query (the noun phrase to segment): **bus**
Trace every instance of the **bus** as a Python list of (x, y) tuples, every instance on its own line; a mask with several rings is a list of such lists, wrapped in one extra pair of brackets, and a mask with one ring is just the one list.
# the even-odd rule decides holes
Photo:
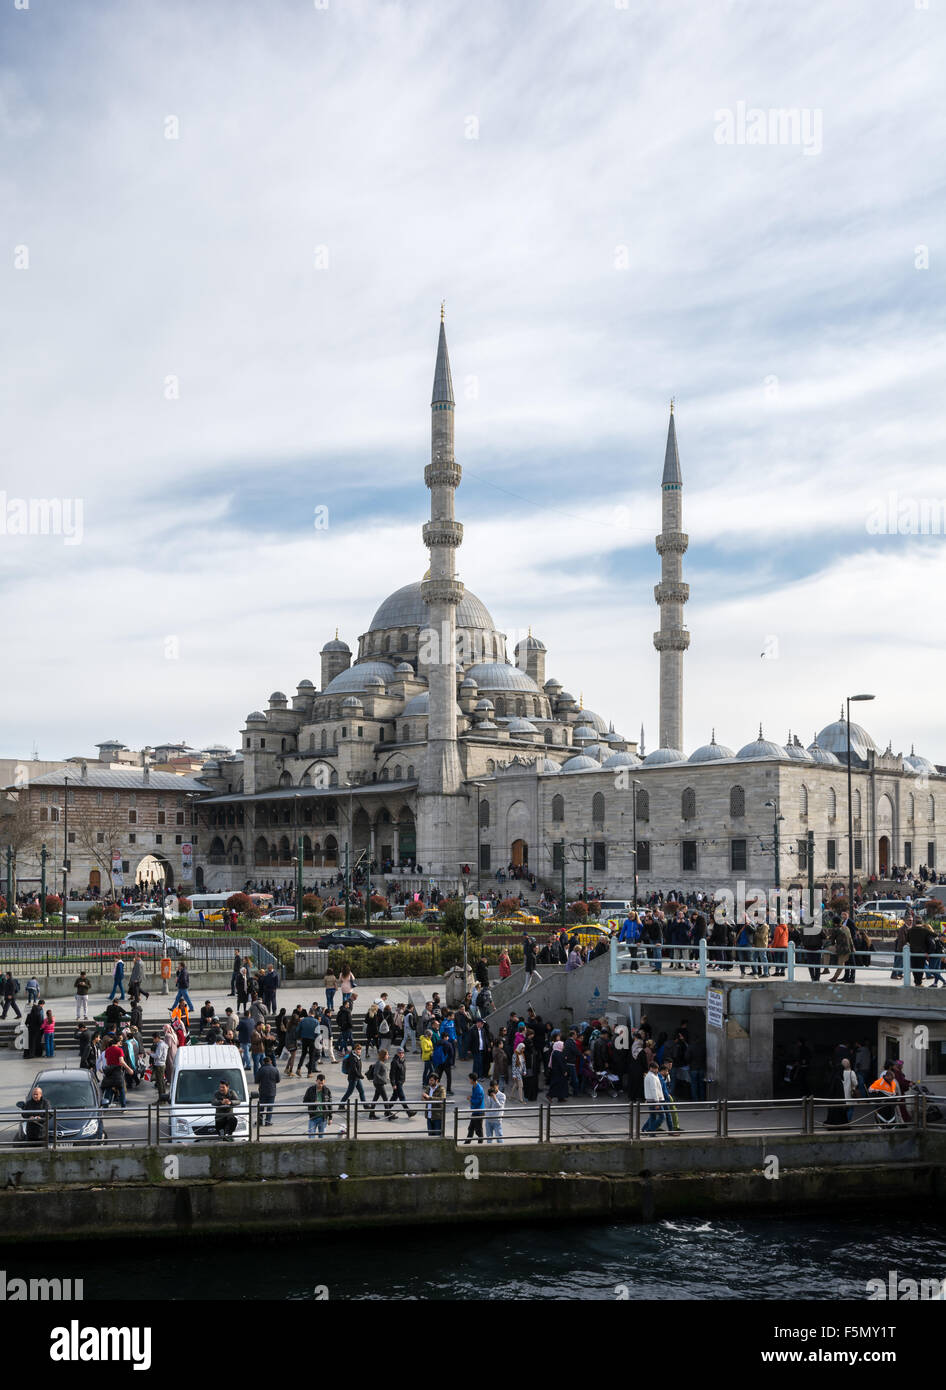
[(273, 905), (273, 896), (271, 893), (257, 892), (252, 892), (247, 895), (251, 900), (254, 906), (260, 909), (265, 913), (270, 911)]

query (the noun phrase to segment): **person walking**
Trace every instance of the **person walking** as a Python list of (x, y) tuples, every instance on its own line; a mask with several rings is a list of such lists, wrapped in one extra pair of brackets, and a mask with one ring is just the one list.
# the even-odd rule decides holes
[(564, 1054), (564, 1042), (558, 1039), (552, 1045), (549, 1072), (549, 1098), (561, 1103), (567, 1099), (568, 1093), (568, 1074)]
[(446, 1094), (437, 1074), (433, 1072), (423, 1090), (423, 1097), (426, 1103), (426, 1116), (427, 1128), (429, 1137), (442, 1137), (445, 1111)]
[(74, 982), (75, 1012), (76, 1021), (83, 1019), (88, 1019), (88, 996), (91, 990), (91, 983), (83, 969)]
[(358, 1042), (342, 1061), (342, 1069), (348, 1080), (347, 1088), (340, 1103), (345, 1104), (356, 1090), (362, 1103), (367, 1104), (363, 1085), (364, 1075), (363, 1070), (362, 1045)]
[(536, 941), (526, 933), (523, 939), (525, 977), (525, 989), (528, 990), (535, 983), (543, 979), (536, 969)]
[(152, 1044), (150, 1056), (153, 1083), (157, 1091), (159, 1103), (169, 1099), (165, 1077), (168, 1054), (168, 1044), (160, 1034), (155, 1033), (152, 1038)]
[(150, 993), (143, 989), (144, 975), (144, 968), (140, 955), (136, 953), (131, 972), (129, 994), (132, 999), (137, 999), (143, 994), (146, 999), (150, 998)]
[(297, 1076), (301, 1076), (304, 1065), (307, 1070), (307, 1074), (310, 1078), (316, 1069), (315, 1047), (317, 1035), (319, 1031), (319, 1024), (313, 1014), (307, 1012), (299, 1021), (297, 1026), (296, 1035), (301, 1048), (297, 1072)]
[(3, 1009), (0, 1018), (5, 1019), (11, 1006), (18, 1020), (23, 1017), (16, 1001), (16, 996), (21, 988), (19, 980), (14, 978), (8, 970), (3, 980)]
[(652, 1062), (644, 1078), (644, 1087), (645, 1099), (650, 1107), (650, 1115), (642, 1127), (641, 1133), (654, 1134), (663, 1122), (666, 1114), (666, 1107), (664, 1103), (664, 1092), (656, 1062)]
[(386, 1049), (380, 1048), (376, 1060), (369, 1069), (368, 1080), (374, 1083), (374, 1094), (368, 1108), (368, 1114), (371, 1119), (376, 1119), (375, 1107), (379, 1099), (383, 1102), (383, 1112), (389, 1121), (394, 1120), (394, 1115), (389, 1110), (387, 1088), (389, 1081), (389, 1073), (388, 1054)]
[(303, 1103), (308, 1106), (308, 1136), (324, 1138), (326, 1126), (332, 1124), (332, 1092), (325, 1082), (324, 1073), (317, 1073), (313, 1084), (308, 1087), (303, 1097)]
[(182, 962), (178, 969), (176, 976), (177, 993), (172, 1008), (178, 1007), (183, 999), (191, 1013), (195, 1008), (189, 996), (188, 991), (190, 980), (186, 964)]
[(334, 1001), (338, 983), (338, 979), (334, 972), (329, 967), (324, 976), (323, 981), (326, 997), (326, 1007), (330, 1010), (334, 1010)]
[(523, 1083), (525, 1071), (525, 1045), (521, 1043), (514, 1049), (511, 1060), (511, 1074), (513, 1087), (520, 1103), (524, 1102), (523, 1089)]
[(40, 992), (38, 979), (35, 974), (30, 976), (26, 983), (26, 1000), (29, 1005), (38, 1001)]
[(477, 1072), (471, 1072), (468, 1077), (471, 1083), (470, 1108), (471, 1114), (466, 1137), (464, 1144), (470, 1144), (475, 1136), (478, 1143), (484, 1142), (485, 1094)]
[(108, 997), (109, 1001), (113, 1000), (117, 990), (120, 991), (120, 997), (123, 1002), (125, 998), (124, 979), (124, 962), (121, 956), (117, 960), (114, 968), (112, 989)]
[(228, 997), (235, 997), (237, 993), (237, 987), (238, 981), (242, 967), (242, 960), (239, 951), (236, 951), (234, 957), (231, 973), (230, 987)]
[(391, 1112), (387, 1118), (394, 1119), (394, 1103), (399, 1101), (408, 1118), (413, 1117), (416, 1112), (410, 1108), (407, 1103), (403, 1087), (406, 1077), (406, 1070), (405, 1055), (403, 1047), (399, 1047), (390, 1061), (391, 1105)]
[(343, 1001), (343, 1003), (336, 1013), (336, 1021), (339, 1033), (339, 1047), (342, 1052), (353, 1045), (353, 1018), (350, 1004)]
[(486, 1143), (492, 1142), (494, 1139), (501, 1144), (504, 1142), (502, 1122), (506, 1098), (505, 1094), (497, 1082), (493, 1081), (489, 1084), (485, 1105), (485, 1111)]
[(272, 1125), (272, 1112), (276, 1097), (276, 1089), (280, 1081), (279, 1069), (271, 1058), (264, 1056), (256, 1076), (261, 1124), (268, 1127)]

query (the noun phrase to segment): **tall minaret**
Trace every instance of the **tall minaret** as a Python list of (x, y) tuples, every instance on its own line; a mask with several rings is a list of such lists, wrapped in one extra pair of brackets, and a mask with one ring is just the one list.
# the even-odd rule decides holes
[(671, 401), (669, 425), (662, 482), (662, 529), (656, 540), (656, 549), (661, 558), (661, 582), (654, 587), (655, 598), (660, 610), (660, 630), (654, 634), (654, 645), (660, 656), (659, 699), (659, 747), (683, 751), (683, 654), (689, 646), (690, 636), (683, 623), (683, 606), (689, 598), (689, 586), (682, 581), (682, 557), (688, 546), (688, 536), (682, 531), (682, 478)]
[(428, 573), (420, 587), (429, 612), (429, 627), (436, 636), (433, 645), (434, 660), (427, 667), (429, 699), (427, 748), (418, 788), (420, 795), (455, 795), (461, 786), (462, 774), (457, 744), (456, 609), (465, 589), (455, 574), (455, 555), (462, 540), (463, 528), (454, 518), (454, 495), (463, 474), (454, 457), (454, 422), (455, 404), (442, 309), (441, 321), (431, 405), (432, 417), (431, 463), (425, 468), (425, 481), (431, 496), (430, 520), (423, 528), (423, 538), (431, 556)]

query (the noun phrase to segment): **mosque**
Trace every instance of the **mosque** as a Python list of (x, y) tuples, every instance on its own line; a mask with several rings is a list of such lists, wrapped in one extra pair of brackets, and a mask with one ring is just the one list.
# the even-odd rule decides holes
[[(288, 880), (300, 837), (307, 882), (342, 865), (346, 848), (420, 887), (435, 883), (444, 891), (492, 882), (496, 870), (524, 866), (543, 884), (559, 884), (564, 864), (569, 893), (587, 881), (615, 896), (631, 896), (636, 866), (639, 891), (805, 885), (810, 858), (816, 883), (842, 883), (848, 865), (847, 728), (843, 712), (806, 746), (795, 734), (783, 745), (759, 732), (736, 752), (711, 738), (686, 755), (683, 731), (683, 661), (691, 638), (682, 617), (690, 591), (681, 574), (689, 539), (682, 528), (683, 484), (672, 404), (661, 488), (660, 579), (654, 590), (660, 621), (653, 640), (659, 656), (659, 746), (648, 754), (547, 672), (547, 648), (531, 632), (514, 646), (514, 663), (485, 603), (465, 588), (455, 570), (464, 531), (453, 506), (463, 472), (454, 452), (455, 399), (442, 313), (432, 395), (432, 459), (425, 469), (431, 516), (422, 531), (430, 562), (424, 577), (385, 598), (353, 650), (337, 633), (320, 651), (319, 685), (302, 678), (291, 697), (279, 690), (245, 719), (239, 754), (205, 762), (200, 779), (214, 790), (202, 801), (196, 884), (209, 891), (241, 887), (246, 880)], [(863, 726), (850, 724), (854, 869), (860, 878), (898, 866), (941, 865), (936, 803), (946, 789), (942, 773), (926, 758), (880, 750)]]

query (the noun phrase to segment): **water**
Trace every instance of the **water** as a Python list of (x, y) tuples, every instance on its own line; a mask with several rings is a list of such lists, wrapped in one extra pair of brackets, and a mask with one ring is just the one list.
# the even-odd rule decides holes
[(146, 1232), (129, 1229), (129, 1243), (6, 1250), (3, 1260), (8, 1276), (83, 1277), (86, 1301), (127, 1298), (127, 1260), (134, 1245), (135, 1298), (165, 1300), (240, 1299), (315, 1300), (360, 1300), (612, 1299), (706, 1300), (864, 1300), (867, 1282), (896, 1269), (901, 1277), (942, 1279), (946, 1274), (946, 1224), (916, 1223), (906, 1214), (886, 1220), (867, 1215), (826, 1221), (819, 1218), (666, 1220), (650, 1224), (567, 1223), (468, 1226), (319, 1234), (305, 1237), (232, 1242), (196, 1238), (183, 1242), (145, 1244)]

